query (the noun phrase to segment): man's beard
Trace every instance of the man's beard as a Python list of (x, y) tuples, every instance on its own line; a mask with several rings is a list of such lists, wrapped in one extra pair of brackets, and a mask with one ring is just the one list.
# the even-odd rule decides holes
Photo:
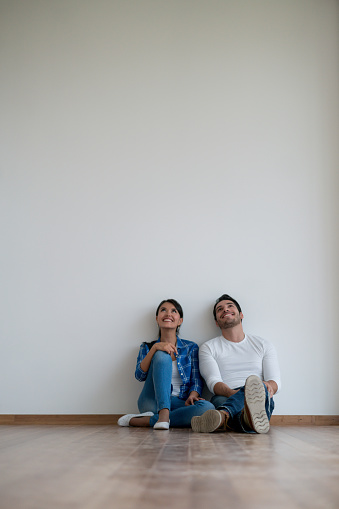
[(232, 328), (240, 324), (241, 323), (241, 319), (239, 315), (238, 317), (233, 318), (231, 321), (226, 321), (224, 322), (218, 321), (218, 326), (219, 324), (220, 329), (224, 330), (227, 329)]

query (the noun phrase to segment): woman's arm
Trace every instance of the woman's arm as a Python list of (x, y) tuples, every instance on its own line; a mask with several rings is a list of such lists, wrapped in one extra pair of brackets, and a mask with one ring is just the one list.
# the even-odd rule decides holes
[(149, 349), (146, 343), (142, 343), (139, 351), (135, 373), (135, 378), (139, 381), (145, 381), (147, 377), (147, 373), (149, 369), (153, 356), (157, 350), (161, 350), (166, 352), (169, 354), (177, 354), (177, 350), (175, 346), (169, 343), (155, 342), (153, 346)]
[(145, 372), (148, 372), (152, 359), (156, 351), (164, 351), (170, 355), (173, 353), (173, 354), (177, 354), (177, 348), (172, 344), (171, 343), (157, 342), (151, 348), (140, 364), (140, 368)]
[(192, 391), (189, 395), (189, 396), (185, 402), (185, 404), (186, 406), (193, 405), (195, 401), (203, 400), (205, 398), (201, 398), (198, 392), (196, 391)]

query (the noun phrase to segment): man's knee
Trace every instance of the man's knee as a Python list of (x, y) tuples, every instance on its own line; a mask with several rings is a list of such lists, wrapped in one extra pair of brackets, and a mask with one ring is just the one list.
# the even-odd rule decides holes
[(216, 395), (212, 397), (211, 402), (216, 409), (217, 409), (222, 406), (227, 402), (228, 398), (226, 396), (222, 396)]

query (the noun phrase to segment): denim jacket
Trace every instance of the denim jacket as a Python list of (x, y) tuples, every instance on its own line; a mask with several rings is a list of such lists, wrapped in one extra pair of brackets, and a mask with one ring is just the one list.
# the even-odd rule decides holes
[[(197, 344), (191, 341), (180, 339), (177, 335), (177, 343), (176, 345), (178, 353), (177, 358), (178, 370), (182, 380), (182, 385), (181, 383), (179, 398), (183, 399), (187, 399), (191, 391), (196, 391), (201, 396), (203, 385), (199, 370), (199, 365), (198, 354), (199, 348)], [(147, 376), (147, 372), (145, 372), (140, 368), (140, 364), (150, 350), (145, 342), (140, 346), (135, 373), (135, 377), (137, 380), (142, 382), (146, 380)], [(155, 342), (160, 342), (160, 337), (159, 339)]]

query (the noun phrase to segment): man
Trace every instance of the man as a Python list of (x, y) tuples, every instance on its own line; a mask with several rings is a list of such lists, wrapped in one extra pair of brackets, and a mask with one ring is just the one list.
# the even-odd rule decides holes
[(213, 311), (216, 324), (221, 330), (222, 335), (206, 342), (200, 347), (199, 356), (200, 371), (209, 389), (214, 395), (211, 400), (216, 409), (207, 411), (201, 416), (193, 417), (191, 423), (194, 432), (212, 432), (218, 429), (229, 430), (248, 433), (268, 433), (270, 426), (269, 421), (274, 408), (273, 396), (280, 388), (280, 372), (275, 348), (271, 343), (257, 336), (245, 334), (242, 325), (243, 314), (239, 303), (229, 295), (224, 294), (216, 301)]

